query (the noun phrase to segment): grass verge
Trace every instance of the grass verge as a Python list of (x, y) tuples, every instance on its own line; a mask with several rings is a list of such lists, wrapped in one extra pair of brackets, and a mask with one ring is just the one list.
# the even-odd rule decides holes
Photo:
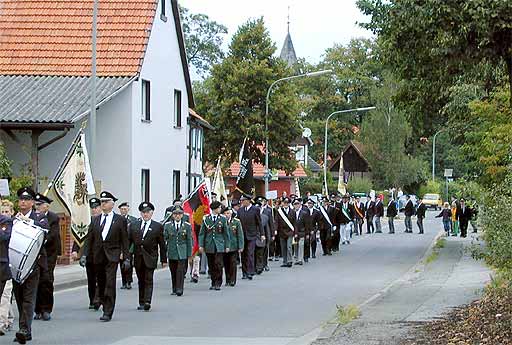
[(361, 314), (361, 313), (357, 306), (353, 305), (349, 305), (345, 307), (343, 306), (337, 305), (337, 317), (338, 323), (342, 324), (343, 325), (347, 324), (353, 320), (359, 318)]

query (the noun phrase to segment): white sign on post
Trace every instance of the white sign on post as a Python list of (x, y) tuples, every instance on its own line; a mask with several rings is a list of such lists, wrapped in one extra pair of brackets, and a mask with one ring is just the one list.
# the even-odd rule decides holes
[(278, 194), (276, 189), (272, 191), (268, 191), (266, 194), (266, 199), (268, 200), (272, 200), (277, 199)]
[(7, 179), (0, 179), (0, 195), (3, 196), (9, 196), (10, 194), (9, 188), (9, 184)]
[(444, 177), (452, 177), (453, 175), (453, 169), (445, 169), (444, 173)]

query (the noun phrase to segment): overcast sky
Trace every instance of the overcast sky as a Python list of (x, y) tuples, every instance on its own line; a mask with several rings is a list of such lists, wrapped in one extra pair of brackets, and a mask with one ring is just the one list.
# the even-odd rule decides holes
[(359, 11), (355, 4), (357, 0), (222, 0), (179, 0), (180, 4), (195, 13), (204, 13), (214, 20), (226, 26), (228, 30), (227, 43), (238, 27), (249, 19), (263, 16), (272, 38), (276, 42), (279, 54), (286, 35), (287, 25), (288, 8), (290, 5), (290, 30), (297, 56), (313, 63), (319, 61), (324, 51), (335, 43), (348, 43), (351, 38), (364, 37), (371, 37), (371, 33), (357, 26), (357, 22), (364, 22), (365, 18)]

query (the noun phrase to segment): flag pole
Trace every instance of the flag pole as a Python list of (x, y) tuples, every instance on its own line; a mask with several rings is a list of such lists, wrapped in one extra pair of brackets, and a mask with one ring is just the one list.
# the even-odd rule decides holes
[(72, 142), (72, 143), (54, 175), (54, 176), (50, 181), (43, 195), (47, 195), (57, 179), (59, 178), (63, 171), (64, 167), (68, 162), (71, 157), (71, 155), (75, 148), (86, 125), (87, 121), (84, 121), (81, 126), (78, 132)]

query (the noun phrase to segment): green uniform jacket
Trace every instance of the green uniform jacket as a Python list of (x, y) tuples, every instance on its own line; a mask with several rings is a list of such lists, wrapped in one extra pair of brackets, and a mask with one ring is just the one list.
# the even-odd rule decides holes
[(232, 219), (227, 222), (230, 234), (231, 239), (230, 243), (229, 248), (231, 252), (241, 250), (245, 249), (244, 248), (244, 235), (242, 227), (240, 220), (239, 220), (235, 218), (230, 218)]
[(190, 223), (186, 222), (185, 223), (182, 218), (181, 224), (179, 229), (176, 228), (174, 220), (171, 221), (164, 224), (164, 239), (166, 243), (167, 247), (167, 256), (169, 260), (184, 260), (189, 258), (192, 254), (193, 239), (192, 236), (192, 229)]
[(199, 243), (199, 247), (203, 247), (206, 253), (224, 253), (226, 248), (229, 248), (229, 244), (231, 243), (231, 239), (230, 232), (228, 227), (226, 218), (222, 216), (217, 216), (217, 219), (214, 223), (212, 215), (204, 216), (200, 232), (198, 241)]

